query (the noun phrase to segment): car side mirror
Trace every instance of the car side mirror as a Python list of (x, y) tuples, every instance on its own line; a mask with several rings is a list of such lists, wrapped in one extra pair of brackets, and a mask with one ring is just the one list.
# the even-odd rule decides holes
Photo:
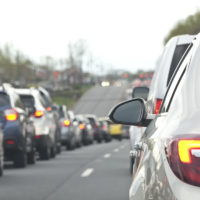
[(123, 102), (118, 105), (112, 109), (109, 115), (110, 121), (111, 119), (114, 123), (128, 125), (142, 126), (146, 126), (149, 124), (150, 120), (147, 119), (147, 114), (144, 101), (143, 99), (137, 98), (139, 99), (134, 99)]
[(132, 94), (132, 98), (144, 98), (142, 99), (147, 100), (149, 92), (149, 88), (147, 87), (137, 87), (133, 88)]

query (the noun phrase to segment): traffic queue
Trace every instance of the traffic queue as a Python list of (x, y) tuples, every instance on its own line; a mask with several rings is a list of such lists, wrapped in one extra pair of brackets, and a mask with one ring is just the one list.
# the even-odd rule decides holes
[(63, 147), (67, 150), (74, 150), (75, 148), (79, 148), (84, 145), (89, 145), (95, 142), (100, 143), (104, 141), (109, 143), (112, 139), (112, 135), (110, 134), (108, 122), (103, 119), (99, 119), (94, 115), (78, 115), (74, 114), (73, 110), (69, 110), (66, 105), (58, 105), (54, 103), (48, 91), (42, 87), (22, 88), (14, 88), (11, 84), (5, 83), (0, 86), (0, 145), (0, 176), (3, 174), (4, 162), (13, 162), (14, 166), (18, 168), (25, 168), (29, 164), (35, 164), (37, 160), (48, 160), (55, 157), (62, 151)]

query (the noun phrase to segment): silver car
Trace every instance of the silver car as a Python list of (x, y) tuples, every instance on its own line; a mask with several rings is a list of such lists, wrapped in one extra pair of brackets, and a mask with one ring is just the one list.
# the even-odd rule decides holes
[(16, 91), (19, 95), (26, 108), (29, 109), (29, 112), (32, 120), (35, 126), (35, 131), (36, 137), (35, 135), (36, 141), (36, 148), (40, 155), (40, 158), (43, 159), (47, 160), (51, 157), (55, 157), (56, 153), (56, 125), (54, 119), (54, 118), (51, 113), (51, 112), (46, 109), (45, 103), (38, 90), (33, 88), (29, 89), (15, 89)]
[(190, 199), (195, 200), (200, 200), (200, 125), (199, 121), (200, 115), (200, 80), (199, 76), (200, 72), (200, 36), (199, 34), (188, 48), (183, 58), (180, 62), (171, 80), (161, 107), (160, 111), (158, 115), (148, 113), (146, 102), (142, 99), (134, 99), (121, 103), (112, 110), (110, 114), (110, 119), (117, 123), (132, 125), (147, 126), (146, 130), (142, 136), (140, 147), (141, 155), (139, 164), (129, 191), (129, 200), (160, 199), (186, 200)]

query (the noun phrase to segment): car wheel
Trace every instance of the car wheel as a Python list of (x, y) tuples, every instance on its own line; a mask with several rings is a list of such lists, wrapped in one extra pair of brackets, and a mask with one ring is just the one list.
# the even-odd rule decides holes
[(59, 143), (57, 146), (57, 154), (60, 154), (61, 152), (61, 145)]
[(28, 153), (27, 158), (28, 165), (29, 164), (35, 164), (36, 162), (35, 152), (33, 149), (32, 151)]
[(51, 149), (51, 158), (55, 158), (57, 149), (57, 147), (53, 146)]
[(133, 168), (134, 162), (134, 158), (131, 157), (129, 163), (130, 161), (130, 165), (129, 169), (131, 176), (133, 173)]
[(40, 151), (40, 158), (43, 160), (49, 160), (50, 158), (51, 151), (50, 147), (46, 146), (43, 150)]
[(75, 146), (74, 142), (71, 140), (70, 141), (67, 147), (68, 150), (74, 150)]
[(0, 176), (4, 175), (3, 174), (3, 167), (4, 169), (3, 165), (4, 167), (3, 163), (3, 159), (2, 157), (0, 164)]
[(100, 143), (103, 141), (100, 139), (98, 139), (97, 142)]
[(15, 167), (20, 168), (25, 168), (27, 164), (27, 153), (25, 151), (21, 151), (19, 152), (15, 155), (14, 162)]

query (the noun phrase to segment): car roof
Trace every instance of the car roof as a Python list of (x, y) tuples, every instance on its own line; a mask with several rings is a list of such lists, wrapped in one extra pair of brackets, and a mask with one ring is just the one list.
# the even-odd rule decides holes
[(161, 56), (159, 57), (152, 81), (150, 88), (148, 99), (149, 100), (157, 98), (159, 99), (163, 99), (167, 88), (167, 84), (168, 76), (171, 64), (175, 50), (176, 46), (180, 45), (189, 44), (191, 43), (195, 36), (193, 35), (179, 35), (181, 36), (176, 36), (170, 39), (166, 45)]

